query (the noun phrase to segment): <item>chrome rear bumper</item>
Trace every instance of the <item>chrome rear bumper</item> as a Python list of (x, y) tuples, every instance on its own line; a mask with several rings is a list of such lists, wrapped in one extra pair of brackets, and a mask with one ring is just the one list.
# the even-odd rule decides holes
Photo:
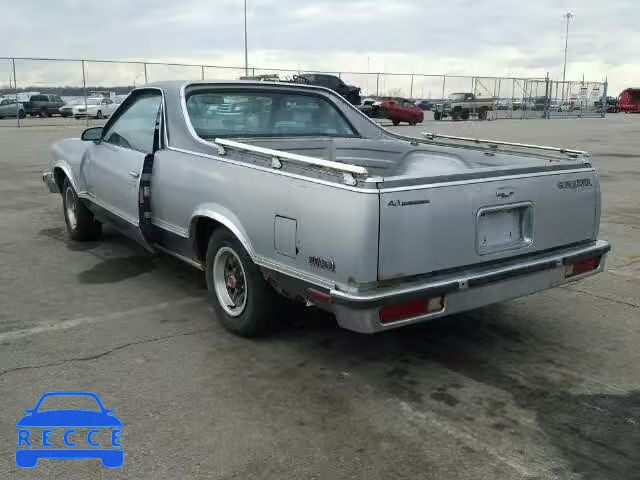
[[(351, 293), (335, 290), (330, 291), (331, 303), (338, 322), (342, 327), (364, 333), (372, 333), (423, 321), (527, 295), (586, 277), (600, 272), (604, 269), (605, 257), (610, 248), (610, 243), (599, 240), (587, 246), (578, 246), (551, 253), (541, 254), (487, 267), (470, 268), (456, 274), (451, 274), (427, 281), (417, 282), (360, 293)], [(444, 295), (444, 308), (439, 311), (384, 324), (379, 322), (379, 312), (382, 307), (420, 299), (432, 298), (439, 295)], [(566, 278), (565, 273), (565, 265), (588, 258), (600, 258), (598, 268), (583, 274)]]

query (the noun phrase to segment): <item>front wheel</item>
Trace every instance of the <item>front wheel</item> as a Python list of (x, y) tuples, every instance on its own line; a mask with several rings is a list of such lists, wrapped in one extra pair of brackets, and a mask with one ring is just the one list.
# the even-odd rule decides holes
[(270, 327), (276, 303), (276, 293), (267, 283), (259, 270), (241, 244), (232, 233), (221, 227), (212, 234), (208, 244), (206, 259), (206, 279), (211, 303), (219, 320), (227, 330), (240, 336), (251, 337), (266, 333)]
[(102, 111), (98, 110), (97, 115), (96, 113), (96, 117), (97, 119), (101, 119), (103, 118), (103, 114)]
[(69, 180), (65, 179), (62, 190), (64, 214), (67, 230), (71, 239), (81, 242), (99, 239), (101, 232), (101, 224), (95, 219), (93, 215), (83, 203), (79, 199)]
[(435, 111), (433, 115), (435, 121), (440, 121), (442, 117), (442, 116), (441, 112), (437, 111)]
[(392, 124), (395, 126), (398, 126), (400, 122), (399, 120), (394, 120), (396, 119), (392, 120)]

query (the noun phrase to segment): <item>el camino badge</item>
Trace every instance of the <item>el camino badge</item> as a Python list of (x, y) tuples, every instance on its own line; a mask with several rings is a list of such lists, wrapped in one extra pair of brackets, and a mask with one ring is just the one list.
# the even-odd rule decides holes
[(309, 256), (309, 264), (315, 267), (332, 271), (335, 271), (335, 263), (333, 260), (315, 256)]
[(579, 179), (564, 181), (560, 181), (557, 185), (560, 190), (570, 190), (575, 191), (589, 187), (593, 186), (592, 185), (591, 179), (587, 178)]

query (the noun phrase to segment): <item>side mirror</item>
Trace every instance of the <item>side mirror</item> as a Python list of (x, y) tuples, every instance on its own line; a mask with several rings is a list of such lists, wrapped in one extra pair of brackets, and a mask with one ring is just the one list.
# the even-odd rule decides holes
[(103, 127), (93, 127), (87, 129), (82, 132), (81, 139), (84, 141), (99, 141), (102, 139)]

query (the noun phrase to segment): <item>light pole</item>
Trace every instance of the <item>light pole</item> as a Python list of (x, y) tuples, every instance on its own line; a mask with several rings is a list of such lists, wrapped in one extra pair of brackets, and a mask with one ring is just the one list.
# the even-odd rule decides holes
[(247, 34), (247, 0), (244, 0), (244, 44), (245, 66), (245, 76), (248, 76), (248, 57)]
[(569, 24), (570, 20), (574, 15), (568, 11), (564, 16), (566, 19), (566, 28), (565, 43), (564, 54), (563, 75), (562, 80), (563, 84), (562, 89), (562, 99), (564, 102), (565, 90), (565, 84), (566, 70), (567, 56), (568, 42)]

